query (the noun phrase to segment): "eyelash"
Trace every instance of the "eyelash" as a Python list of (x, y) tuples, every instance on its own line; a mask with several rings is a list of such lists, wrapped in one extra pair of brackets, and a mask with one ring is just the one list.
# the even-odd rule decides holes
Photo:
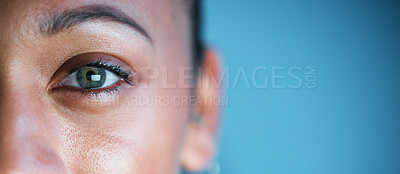
[(122, 78), (125, 82), (131, 86), (134, 86), (135, 84), (136, 83), (131, 80), (130, 81), (130, 77), (132, 73), (133, 72), (129, 72), (122, 69), (121, 66), (117, 65), (110, 65), (110, 62), (106, 61), (98, 60), (100, 61), (94, 61), (90, 62), (87, 64), (85, 64), (74, 66), (70, 69), (69, 75), (78, 70), (84, 68), (89, 67), (102, 68), (110, 71), (114, 73), (118, 76)]

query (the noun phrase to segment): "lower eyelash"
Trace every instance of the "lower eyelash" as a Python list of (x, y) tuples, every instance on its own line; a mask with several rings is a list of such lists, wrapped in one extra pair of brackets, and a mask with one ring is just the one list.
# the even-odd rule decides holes
[(119, 87), (121, 86), (116, 86), (108, 89), (94, 90), (76, 90), (76, 89), (72, 92), (78, 92), (78, 94), (83, 96), (86, 97), (101, 97), (98, 95), (105, 95), (103, 94), (110, 95), (120, 94)]
[(120, 94), (120, 92), (118, 88), (121, 86), (117, 86), (115, 87), (114, 87), (107, 89), (102, 90), (101, 93), (105, 93), (114, 95), (116, 93)]

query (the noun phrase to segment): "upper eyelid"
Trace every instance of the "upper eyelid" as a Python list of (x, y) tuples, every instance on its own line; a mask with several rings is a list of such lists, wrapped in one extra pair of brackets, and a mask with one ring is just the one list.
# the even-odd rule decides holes
[(78, 70), (86, 67), (90, 67), (103, 68), (110, 71), (114, 73), (120, 77), (127, 83), (132, 86), (136, 85), (134, 84), (136, 83), (132, 80), (130, 80), (130, 76), (133, 75), (137, 75), (136, 73), (129, 71), (124, 70), (121, 66), (116, 64), (114, 65), (107, 64), (109, 63), (113, 64), (113, 63), (109, 61), (105, 61), (99, 60), (97, 61), (93, 61), (87, 64), (83, 64), (78, 66), (79, 67), (74, 67), (71, 69), (69, 74), (73, 74), (72, 73), (77, 71)]
[[(94, 66), (92, 67), (105, 68), (109, 68), (113, 66), (122, 67), (119, 65), (117, 65), (109, 61), (105, 61), (100, 59), (101, 60), (91, 61), (87, 63), (84, 63), (76, 65), (75, 64), (72, 68), (71, 66), (70, 74), (71, 73), (77, 70), (87, 67)], [(113, 65), (110, 65), (111, 64)]]
[(72, 67), (70, 71), (70, 74), (80, 69), (81, 69), (89, 67), (103, 68), (105, 69), (113, 72), (120, 76), (121, 75), (126, 75), (126, 77), (130, 75), (132, 73), (125, 70), (119, 65), (107, 64), (112, 62), (102, 61), (94, 61), (96, 62), (91, 62), (87, 64), (84, 64)]

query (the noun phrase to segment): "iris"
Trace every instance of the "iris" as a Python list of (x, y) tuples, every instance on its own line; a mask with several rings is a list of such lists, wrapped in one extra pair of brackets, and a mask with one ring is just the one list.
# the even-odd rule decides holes
[(104, 69), (100, 68), (86, 68), (84, 69), (78, 70), (76, 74), (76, 78), (79, 85), (81, 87), (85, 89), (90, 89), (99, 88), (103, 86), (105, 82), (106, 78), (106, 73)]

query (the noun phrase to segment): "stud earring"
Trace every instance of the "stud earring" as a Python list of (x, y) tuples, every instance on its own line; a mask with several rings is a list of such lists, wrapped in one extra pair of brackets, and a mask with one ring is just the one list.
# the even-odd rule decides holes
[(195, 115), (192, 115), (191, 119), (191, 123), (196, 124), (194, 125), (199, 125), (199, 126), (203, 124), (204, 122), (204, 118), (201, 116), (197, 114), (193, 114)]

